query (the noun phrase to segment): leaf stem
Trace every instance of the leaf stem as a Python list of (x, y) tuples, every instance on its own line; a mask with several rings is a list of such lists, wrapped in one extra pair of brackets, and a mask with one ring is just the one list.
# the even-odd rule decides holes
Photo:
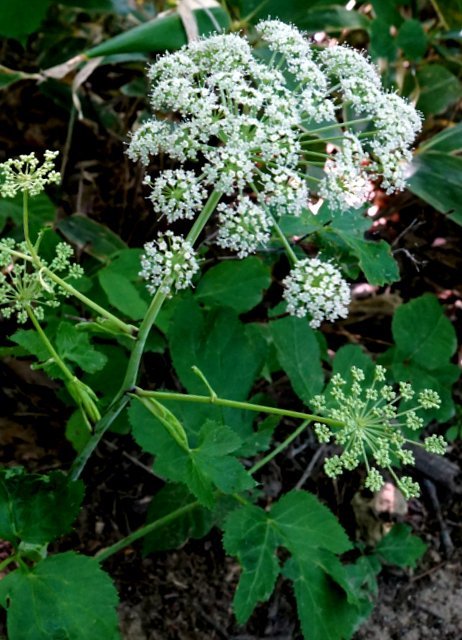
[(95, 557), (101, 563), (108, 559), (112, 555), (139, 539), (151, 533), (157, 529), (170, 523), (176, 519), (190, 512), (199, 506), (199, 502), (195, 501), (187, 505), (185, 505), (151, 523), (145, 525), (119, 541), (97, 553)]
[(344, 426), (343, 422), (322, 416), (280, 408), (227, 399), (218, 397), (198, 395), (164, 391), (147, 391), (137, 387), (134, 391), (134, 395), (142, 397), (152, 397), (160, 401), (170, 400), (195, 403), (210, 404), (242, 410), (246, 410), (274, 415), (279, 415), (309, 421), (321, 422), (330, 426), (340, 428)]
[(27, 306), (26, 309), (28, 315), (33, 324), (35, 329), (46, 348), (52, 357), (55, 364), (60, 368), (64, 375), (67, 380), (74, 381), (74, 375), (65, 364), (50, 341), (46, 335), (39, 322), (35, 314), (30, 306)]
[[(145, 316), (140, 326), (139, 331), (130, 356), (129, 361), (122, 385), (110, 406), (107, 412), (97, 424), (94, 433), (80, 453), (75, 459), (70, 472), (70, 477), (74, 480), (78, 479), (85, 465), (106, 431), (119, 414), (125, 407), (129, 400), (127, 393), (133, 388), (137, 381), (141, 360), (144, 350), (146, 341), (159, 312), (168, 296), (162, 289), (162, 284), (156, 292)], [(213, 190), (203, 209), (195, 221), (185, 240), (193, 244), (198, 238), (216, 207), (222, 195), (220, 191)]]
[(23, 226), (25, 242), (31, 256), (31, 259), (35, 266), (68, 293), (78, 299), (84, 304), (98, 313), (110, 321), (125, 333), (131, 335), (138, 329), (132, 325), (126, 324), (117, 317), (81, 293), (71, 285), (57, 275), (42, 262), (30, 238), (29, 221), (28, 192), (24, 190), (23, 195)]
[(267, 464), (269, 462), (281, 452), (297, 437), (305, 430), (310, 421), (311, 420), (306, 420), (296, 429), (281, 443), (272, 451), (252, 466), (248, 472), (251, 475)]

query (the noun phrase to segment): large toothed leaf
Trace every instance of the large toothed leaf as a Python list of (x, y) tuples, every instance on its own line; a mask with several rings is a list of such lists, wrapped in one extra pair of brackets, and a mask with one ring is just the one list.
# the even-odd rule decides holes
[(29, 571), (17, 570), (11, 573), (0, 582), (0, 603), (8, 612), (7, 626), (9, 640), (118, 640), (120, 636), (118, 629), (118, 622), (115, 608), (118, 600), (116, 591), (108, 575), (103, 572), (95, 559), (70, 552), (46, 558)]
[(21, 541), (31, 544), (44, 544), (52, 541), (62, 534), (67, 533), (78, 514), (83, 496), (84, 487), (82, 481), (70, 482), (66, 476), (57, 470), (46, 475), (28, 474), (21, 468), (13, 468), (0, 470), (0, 537), (9, 541), (16, 545)]
[[(331, 512), (319, 502), (315, 496), (302, 491), (292, 491), (274, 504), (269, 512), (253, 505), (244, 505), (229, 514), (224, 523), (224, 545), (227, 552), (237, 557), (242, 567), (242, 575), (233, 601), (238, 622), (243, 623), (248, 619), (256, 605), (270, 598), (276, 580), (281, 570), (277, 553), (279, 547), (284, 547), (292, 556), (281, 571), (293, 581), (301, 623), (307, 638), (318, 640), (340, 640), (348, 637), (357, 620), (361, 618), (364, 604), (358, 594), (360, 590), (353, 583), (350, 575), (336, 555), (350, 549), (351, 545), (345, 533)], [(339, 614), (335, 619), (332, 615), (332, 605)]]

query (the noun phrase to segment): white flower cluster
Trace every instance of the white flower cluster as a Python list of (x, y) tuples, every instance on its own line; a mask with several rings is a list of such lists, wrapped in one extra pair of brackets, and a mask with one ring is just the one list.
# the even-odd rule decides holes
[(31, 196), (35, 196), (42, 192), (47, 184), (55, 183), (59, 183), (61, 177), (59, 172), (55, 171), (55, 159), (58, 154), (58, 151), (51, 151), (47, 150), (44, 154), (44, 160), (41, 165), (34, 153), (20, 155), (18, 158), (13, 158), (6, 161), (0, 165), (0, 194), (4, 197), (13, 197), (19, 192), (26, 192)]
[[(320, 442), (329, 442), (331, 438), (344, 449), (342, 455), (335, 455), (327, 459), (324, 466), (327, 476), (336, 477), (346, 470), (353, 470), (364, 460), (368, 472), (365, 486), (373, 491), (378, 491), (384, 483), (384, 478), (376, 467), (386, 468), (394, 478), (406, 498), (419, 496), (419, 486), (409, 477), (398, 478), (392, 468), (393, 457), (408, 465), (415, 463), (414, 455), (409, 448), (402, 448), (407, 443), (412, 443), (402, 433), (403, 426), (413, 430), (422, 428), (425, 422), (416, 412), (422, 409), (439, 408), (441, 402), (437, 393), (427, 388), (417, 395), (417, 404), (411, 408), (399, 410), (400, 401), (408, 402), (413, 400), (416, 394), (409, 383), (400, 382), (398, 394), (390, 385), (385, 384), (385, 369), (379, 365), (375, 369), (372, 385), (365, 384), (365, 373), (353, 365), (349, 382), (337, 373), (333, 376), (327, 393), (312, 398), (312, 407), (321, 415), (337, 421), (340, 426), (332, 429), (322, 422), (315, 423), (314, 430)], [(447, 445), (442, 437), (434, 435), (425, 439), (422, 446), (428, 451), (444, 455)], [(371, 466), (370, 457), (375, 466)]]
[(145, 183), (151, 185), (151, 192), (150, 197), (155, 212), (166, 215), (168, 222), (171, 223), (179, 219), (193, 219), (196, 213), (201, 210), (207, 194), (206, 190), (201, 186), (194, 172), (179, 169), (175, 170), (165, 170), (153, 181), (149, 176), (145, 179)]
[(44, 307), (57, 307), (60, 303), (57, 296), (67, 296), (66, 291), (57, 285), (49, 276), (47, 271), (58, 272), (61, 278), (78, 278), (83, 275), (83, 269), (78, 265), (71, 262), (73, 251), (72, 247), (65, 243), (58, 244), (56, 248), (56, 255), (48, 266), (42, 259), (40, 268), (36, 267), (25, 243), (18, 244), (10, 237), (0, 242), (0, 307), (3, 317), (10, 318), (15, 314), (19, 323), (25, 323), (28, 318), (27, 310), (32, 309), (39, 320), (44, 319)]
[(216, 241), (220, 247), (230, 249), (236, 252), (239, 258), (243, 258), (257, 251), (259, 245), (264, 245), (268, 242), (271, 233), (272, 221), (263, 207), (254, 203), (246, 196), (237, 201), (236, 206), (229, 205), (222, 203), (217, 206), (219, 224), (219, 228)]
[(193, 276), (199, 269), (199, 264), (193, 248), (182, 236), (174, 235), (170, 230), (158, 236), (157, 240), (144, 244), (145, 252), (141, 260), (142, 269), (139, 275), (147, 281), (147, 289), (152, 295), (159, 289), (164, 293), (170, 295), (173, 287), (177, 290), (188, 288), (191, 284)]
[(314, 48), (297, 28), (276, 20), (266, 20), (257, 24), (257, 30), (273, 53), (269, 63), (255, 57), (247, 41), (236, 34), (218, 35), (190, 43), (177, 52), (164, 55), (151, 66), (149, 76), (152, 83), (151, 104), (156, 117), (142, 125), (133, 136), (128, 151), (130, 157), (148, 164), (150, 157), (163, 153), (179, 163), (196, 162), (199, 166), (194, 187), (215, 188), (230, 196), (249, 190), (265, 206), (279, 206), (280, 198), (272, 199), (269, 194), (284, 194), (296, 203), (291, 213), (298, 214), (308, 199), (308, 183), (312, 188), (319, 176), (311, 172), (310, 166), (322, 166), (318, 151), (313, 153), (313, 144), (323, 145), (325, 137), (335, 147), (333, 154), (324, 147), (326, 177), (321, 184), (322, 196), (337, 208), (358, 207), (369, 195), (366, 182), (379, 179), (388, 192), (403, 188), (403, 167), (409, 160), (409, 148), (421, 126), (421, 118), (410, 104), (398, 96), (384, 91), (377, 70), (363, 54), (343, 45), (330, 46), (320, 51)]
[(338, 318), (345, 318), (348, 313), (348, 308), (351, 298), (350, 289), (340, 272), (332, 263), (322, 261), (318, 258), (308, 259), (298, 261), (283, 282), (284, 288), (283, 298), (287, 301), (287, 309), (290, 314), (299, 317), (303, 317), (307, 314), (311, 316), (310, 326), (317, 329), (324, 320), (334, 321)]

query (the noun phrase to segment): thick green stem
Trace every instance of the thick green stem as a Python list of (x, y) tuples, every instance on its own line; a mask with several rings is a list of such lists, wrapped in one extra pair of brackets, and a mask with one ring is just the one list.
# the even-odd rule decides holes
[(306, 420), (296, 429), (281, 443), (273, 450), (251, 467), (249, 474), (253, 474), (269, 462), (280, 453), (294, 440), (304, 431), (309, 423), (310, 421)]
[(136, 387), (134, 394), (143, 397), (152, 397), (160, 401), (170, 400), (182, 402), (209, 404), (237, 409), (282, 416), (289, 417), (311, 422), (312, 421), (321, 422), (335, 428), (340, 428), (344, 426), (343, 422), (317, 415), (301, 412), (245, 402), (226, 399), (218, 397), (197, 395), (163, 391), (147, 391)]
[[(107, 412), (97, 424), (94, 433), (73, 463), (69, 476), (74, 480), (79, 477), (85, 465), (106, 431), (128, 402), (127, 392), (133, 388), (137, 381), (141, 360), (144, 350), (146, 341), (159, 312), (166, 299), (168, 294), (162, 291), (162, 286), (160, 286), (153, 298), (149, 308), (140, 326), (137, 338), (134, 344), (121, 388), (111, 404)], [(207, 223), (222, 196), (221, 192), (213, 191), (203, 209), (197, 218), (186, 238), (187, 242), (194, 244)]]
[(199, 506), (199, 502), (196, 501), (181, 507), (159, 519), (142, 527), (128, 536), (119, 541), (96, 554), (96, 559), (101, 563), (114, 554), (141, 538), (151, 533), (161, 527), (169, 524), (176, 519), (192, 511)]

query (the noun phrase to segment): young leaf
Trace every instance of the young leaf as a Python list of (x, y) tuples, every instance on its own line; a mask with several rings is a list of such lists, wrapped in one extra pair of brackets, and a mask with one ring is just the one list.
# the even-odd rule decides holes
[(95, 559), (69, 552), (46, 558), (29, 571), (17, 570), (9, 574), (0, 583), (0, 603), (7, 611), (7, 624), (9, 640), (43, 640), (72, 638), (72, 640), (118, 640), (120, 637), (116, 612), (117, 593), (108, 575), (103, 572)]
[(294, 390), (305, 403), (309, 403), (310, 399), (321, 391), (323, 384), (323, 374), (320, 357), (319, 345), (314, 332), (306, 320), (292, 317), (288, 317), (271, 322), (270, 329), (276, 348), (279, 361), (283, 369), (288, 375)]
[(200, 281), (196, 291), (195, 298), (206, 305), (215, 306), (227, 306), (231, 308), (237, 313), (243, 313), (255, 307), (262, 299), (264, 290), (269, 287), (271, 280), (269, 268), (259, 259), (255, 257), (249, 257), (242, 260), (229, 261), (223, 262), (208, 270)]
[(42, 544), (51, 542), (59, 536), (68, 532), (79, 511), (85, 487), (81, 481), (70, 482), (62, 472), (55, 471), (46, 475), (26, 474), (23, 468), (17, 468), (0, 470), (0, 537), (17, 545), (19, 540), (33, 544)]
[(184, 483), (203, 505), (210, 508), (214, 505), (216, 488), (225, 493), (232, 493), (242, 491), (253, 486), (253, 481), (236, 458), (230, 454), (240, 447), (241, 441), (232, 429), (208, 420), (200, 431), (198, 443), (195, 448), (182, 447), (166, 428), (140, 403), (132, 403), (129, 414), (133, 435), (138, 444), (145, 450), (156, 455), (154, 467), (156, 473), (169, 480)]
[(59, 354), (64, 360), (72, 362), (79, 366), (82, 370), (88, 373), (94, 373), (102, 369), (107, 364), (107, 359), (104, 354), (96, 350), (90, 342), (88, 334), (81, 332), (73, 325), (67, 322), (61, 322), (58, 327), (56, 338), (56, 347)]
[(395, 524), (387, 535), (379, 541), (376, 546), (375, 551), (382, 560), (389, 564), (393, 564), (402, 567), (415, 567), (418, 560), (422, 557), (428, 547), (419, 537), (412, 535), (410, 526), (402, 524)]

